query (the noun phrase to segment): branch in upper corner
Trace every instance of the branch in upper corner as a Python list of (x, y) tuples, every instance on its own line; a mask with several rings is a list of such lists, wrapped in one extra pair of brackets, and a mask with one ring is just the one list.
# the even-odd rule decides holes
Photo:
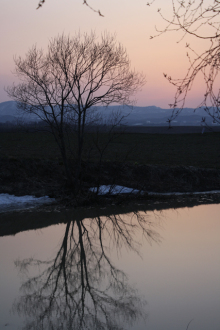
[(45, 0), (40, 0), (38, 4), (38, 7), (35, 9), (38, 9), (42, 7), (42, 6), (45, 2)]
[(93, 11), (99, 14), (99, 16), (100, 16), (104, 17), (105, 16), (101, 14), (100, 10), (96, 10), (87, 3), (87, 0), (83, 0), (83, 4), (84, 4), (88, 7)]
[[(99, 14), (99, 16), (104, 17), (100, 11), (101, 10), (96, 10), (88, 4), (87, 0), (83, 0), (83, 4), (84, 4), (88, 7), (93, 11)], [(37, 9), (41, 8), (43, 4), (44, 4), (46, 0), (40, 0), (38, 4), (38, 7), (35, 9)]]

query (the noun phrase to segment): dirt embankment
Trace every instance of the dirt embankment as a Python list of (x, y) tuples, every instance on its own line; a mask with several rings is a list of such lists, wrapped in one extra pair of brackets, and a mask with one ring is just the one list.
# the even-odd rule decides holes
[[(116, 184), (146, 191), (159, 192), (188, 192), (201, 191), (220, 190), (220, 170), (214, 169), (204, 169), (192, 167), (177, 166), (173, 167), (164, 166), (138, 165), (106, 162), (99, 166), (93, 163), (88, 164), (84, 164), (82, 181), (85, 192), (88, 188), (103, 184), (112, 185)], [(71, 196), (71, 190), (68, 186), (63, 167), (62, 162), (57, 161), (26, 159), (18, 159), (10, 158), (8, 159), (0, 159), (0, 193), (7, 193), (17, 195), (34, 195), (38, 197), (47, 195), (60, 200), (65, 199), (70, 194)], [(84, 198), (88, 198), (88, 194), (86, 194)]]

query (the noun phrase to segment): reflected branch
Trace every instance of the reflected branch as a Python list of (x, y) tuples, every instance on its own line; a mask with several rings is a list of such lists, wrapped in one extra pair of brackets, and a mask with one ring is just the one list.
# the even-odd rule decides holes
[[(13, 306), (13, 311), (26, 316), (26, 322), (23, 329), (94, 329), (123, 329), (123, 323), (131, 323), (140, 317), (145, 317), (144, 307), (146, 303), (129, 284), (125, 273), (113, 265), (107, 253), (113, 244), (117, 249), (124, 247), (137, 252), (139, 243), (134, 241), (135, 235), (139, 229), (146, 238), (157, 242), (159, 238), (158, 234), (152, 229), (152, 225), (145, 216), (138, 213), (124, 216), (114, 215), (106, 217), (99, 217), (91, 219), (75, 220), (67, 222), (63, 239), (60, 247), (54, 259), (47, 261), (43, 261), (31, 258), (16, 262), (16, 266), (27, 276), (27, 280), (22, 284), (21, 289), (22, 294)], [(32, 276), (28, 273), (38, 267), (38, 276)]]

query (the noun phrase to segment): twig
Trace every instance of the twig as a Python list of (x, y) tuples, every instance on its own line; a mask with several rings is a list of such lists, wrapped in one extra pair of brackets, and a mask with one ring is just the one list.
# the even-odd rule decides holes
[(193, 320), (194, 319), (190, 320), (190, 321), (187, 326), (186, 330), (188, 330), (190, 324)]

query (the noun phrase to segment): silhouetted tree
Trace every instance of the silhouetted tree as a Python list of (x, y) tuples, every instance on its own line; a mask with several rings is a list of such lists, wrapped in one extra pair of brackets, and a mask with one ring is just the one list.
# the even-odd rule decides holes
[[(204, 95), (198, 107), (204, 107), (205, 111), (212, 117), (214, 121), (220, 123), (220, 95), (219, 82), (220, 56), (220, 2), (216, 0), (209, 1), (199, 0), (186, 1), (172, 0), (173, 13), (170, 19), (163, 15), (161, 9), (158, 9), (159, 14), (166, 23), (165, 29), (157, 30), (156, 36), (172, 31), (177, 31), (182, 32), (181, 40), (188, 35), (210, 42), (208, 47), (205, 45), (205, 51), (199, 54), (196, 52), (193, 46), (191, 47), (189, 43), (186, 43), (187, 52), (187, 56), (189, 60), (189, 67), (184, 78), (180, 79), (174, 79), (165, 73), (164, 75), (167, 80), (177, 88), (174, 101), (170, 106), (174, 109), (171, 119), (172, 120), (181, 112), (185, 104), (186, 97), (191, 89), (194, 82), (198, 75), (202, 75), (203, 77), (206, 88)], [(147, 4), (151, 5), (154, 1)], [(155, 36), (150, 37), (154, 38)]]
[[(202, 73), (206, 89), (203, 97), (201, 95), (201, 101), (197, 108), (204, 107), (205, 111), (212, 117), (214, 122), (220, 123), (220, 90), (218, 86), (218, 82), (220, 62), (219, 58), (220, 48), (219, 44), (220, 38), (220, 2), (217, 0), (193, 0), (189, 1), (183, 0), (171, 0), (172, 6), (172, 11), (171, 18), (165, 17), (160, 7), (157, 11), (159, 14), (166, 23), (166, 27), (161, 30), (158, 28), (156, 36), (172, 31), (178, 31), (183, 33), (180, 39), (182, 40), (187, 34), (197, 38), (210, 41), (209, 47), (205, 46), (204, 52), (198, 54), (194, 48), (188, 43), (186, 43), (187, 50), (187, 55), (189, 62), (189, 67), (184, 78), (178, 79), (173, 79), (169, 74), (164, 74), (165, 78), (173, 85), (176, 87), (176, 91), (173, 103), (169, 105), (174, 109), (169, 123), (181, 112), (184, 107), (187, 95), (198, 76)], [(95, 10), (88, 4), (87, 0), (83, 0), (83, 3), (101, 16), (103, 16), (99, 10)], [(146, 6), (151, 6), (156, 0), (148, 1)], [(41, 0), (39, 3), (38, 8), (42, 6), (45, 0)], [(155, 36), (151, 36), (153, 39)]]
[[(115, 37), (105, 34), (98, 41), (95, 33), (88, 35), (76, 35), (72, 37), (59, 36), (50, 41), (47, 52), (45, 52), (35, 46), (30, 49), (25, 58), (15, 57), (15, 74), (21, 79), (21, 83), (7, 88), (8, 95), (17, 101), (18, 107), (24, 112), (34, 114), (49, 125), (50, 131), (53, 135), (59, 147), (69, 182), (74, 182), (76, 187), (80, 175), (84, 141), (85, 128), (87, 123), (97, 121), (97, 119), (94, 114), (94, 107), (98, 105), (105, 106), (112, 104), (131, 104), (133, 95), (143, 84), (145, 79), (143, 75), (130, 69), (130, 62), (126, 51), (121, 45), (116, 42)], [(77, 154), (76, 165), (74, 173), (74, 181), (72, 170), (68, 158), (68, 146), (71, 150), (71, 138), (68, 139), (68, 144), (65, 138), (66, 127), (69, 122), (76, 128), (77, 134), (77, 146), (75, 152)]]

